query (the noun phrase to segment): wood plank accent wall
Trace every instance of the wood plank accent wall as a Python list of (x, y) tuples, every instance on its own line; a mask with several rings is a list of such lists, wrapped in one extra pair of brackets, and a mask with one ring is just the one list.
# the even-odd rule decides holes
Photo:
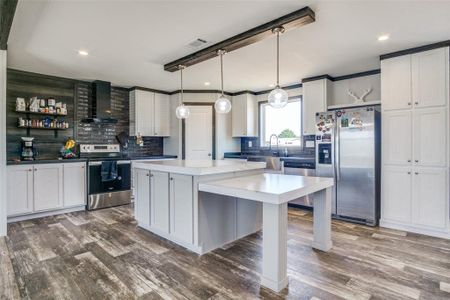
[[(17, 128), (18, 118), (22, 117), (26, 118), (26, 114), (22, 113), (16, 113), (15, 108), (16, 98), (20, 97), (24, 98), (28, 101), (31, 97), (37, 96), (39, 98), (53, 98), (58, 102), (60, 101), (67, 104), (68, 116), (57, 118), (69, 122), (70, 129), (57, 131), (53, 130), (30, 129), (30, 136), (35, 137), (36, 144), (39, 157), (43, 159), (58, 157), (60, 149), (69, 137), (74, 137), (74, 81), (56, 77), (8, 69), (7, 74), (7, 101), (6, 105), (7, 117), (6, 123), (7, 131), (7, 156), (8, 160), (20, 158), (21, 141), (21, 137), (27, 136), (27, 129)], [(34, 115), (33, 118), (40, 118), (45, 116)]]
[[(92, 106), (92, 84), (88, 82), (39, 74), (16, 70), (8, 69), (7, 92), (7, 160), (20, 159), (21, 137), (27, 135), (27, 129), (17, 128), (17, 118), (26, 116), (26, 114), (15, 112), (15, 104), (17, 96), (27, 100), (34, 96), (41, 98), (53, 98), (57, 101), (61, 101), (67, 104), (68, 116), (63, 118), (70, 123), (70, 129), (57, 131), (56, 136), (54, 130), (47, 130), (31, 129), (29, 134), (35, 138), (39, 159), (55, 159), (60, 156), (59, 152), (68, 137), (74, 137), (78, 143), (117, 143), (115, 136), (122, 131), (129, 132), (129, 92), (126, 88), (115, 87), (111, 88), (112, 116), (118, 120), (118, 124), (91, 124), (83, 123), (79, 120), (87, 117)], [(163, 155), (163, 137), (144, 137), (144, 147), (136, 146), (132, 138), (127, 154), (133, 157), (140, 156)], [(42, 116), (34, 116), (38, 119)]]

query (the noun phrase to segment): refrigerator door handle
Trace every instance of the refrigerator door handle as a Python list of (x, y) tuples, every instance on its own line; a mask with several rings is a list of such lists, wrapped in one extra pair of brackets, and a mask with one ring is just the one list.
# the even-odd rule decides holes
[(336, 180), (340, 180), (340, 122), (339, 118), (336, 118), (335, 135), (335, 146), (334, 148), (335, 156), (334, 169), (335, 167)]

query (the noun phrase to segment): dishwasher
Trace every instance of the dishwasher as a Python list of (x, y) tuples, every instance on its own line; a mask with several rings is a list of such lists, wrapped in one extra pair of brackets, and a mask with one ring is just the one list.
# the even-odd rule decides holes
[[(316, 173), (315, 168), (315, 162), (310, 160), (306, 161), (298, 160), (284, 160), (284, 174), (288, 175), (311, 176), (315, 176)], [(296, 206), (300, 206), (308, 209), (312, 209), (313, 205), (313, 195), (308, 195), (291, 201), (288, 203)]]

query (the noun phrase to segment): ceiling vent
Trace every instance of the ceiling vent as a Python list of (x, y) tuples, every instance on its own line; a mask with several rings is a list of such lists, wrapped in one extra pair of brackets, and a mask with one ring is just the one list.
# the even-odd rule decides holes
[(196, 48), (200, 47), (206, 44), (208, 42), (202, 39), (198, 38), (197, 39), (189, 43), (188, 46)]

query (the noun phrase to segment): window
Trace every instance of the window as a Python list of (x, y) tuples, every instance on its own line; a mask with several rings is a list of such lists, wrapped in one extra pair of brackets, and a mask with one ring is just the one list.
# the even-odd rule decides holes
[(297, 98), (289, 101), (287, 105), (283, 108), (273, 108), (267, 102), (260, 105), (260, 127), (261, 146), (266, 147), (270, 146), (270, 137), (274, 134), (278, 136), (280, 146), (285, 147), (291, 147), (289, 146), (300, 147), (302, 144), (302, 138), (301, 134), (302, 130), (302, 119), (301, 121), (302, 111), (301, 98)]

